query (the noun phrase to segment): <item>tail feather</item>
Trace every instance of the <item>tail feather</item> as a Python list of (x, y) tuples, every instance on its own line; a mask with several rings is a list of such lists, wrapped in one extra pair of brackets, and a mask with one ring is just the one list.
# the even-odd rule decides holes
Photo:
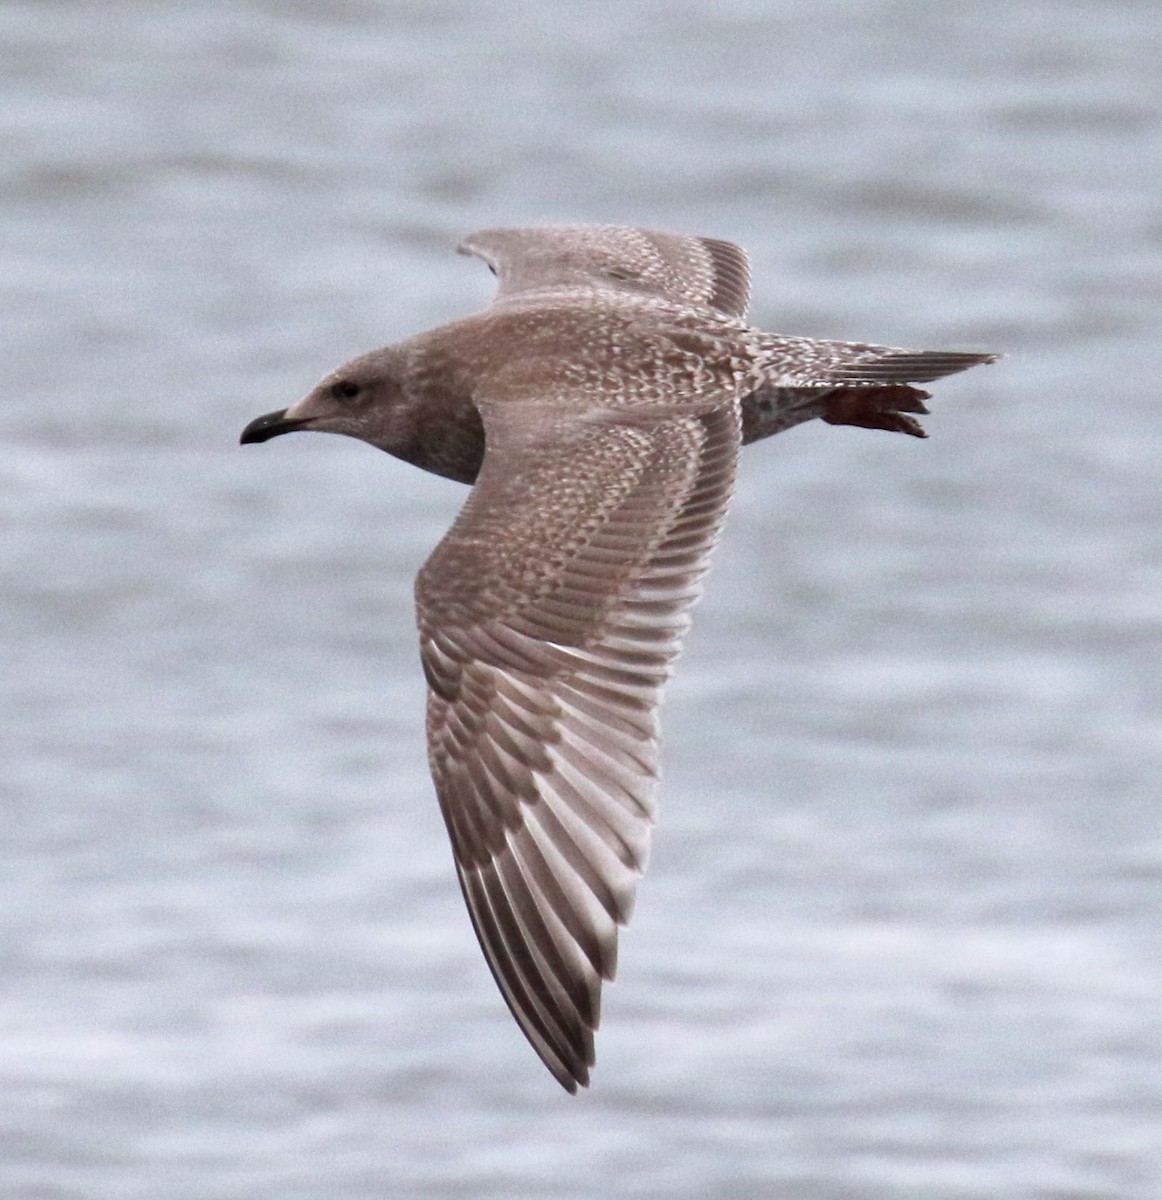
[(996, 361), (998, 355), (970, 352), (942, 351), (915, 351), (865, 343), (854, 343), (768, 335), (759, 349), (760, 369), (772, 387), (824, 387), (828, 385), (890, 385), (928, 382), (985, 363)]
[(998, 356), (990, 354), (934, 351), (917, 352), (892, 350), (879, 357), (871, 357), (837, 366), (827, 373), (826, 379), (837, 382), (899, 384), (928, 382), (966, 370), (976, 365), (994, 362)]

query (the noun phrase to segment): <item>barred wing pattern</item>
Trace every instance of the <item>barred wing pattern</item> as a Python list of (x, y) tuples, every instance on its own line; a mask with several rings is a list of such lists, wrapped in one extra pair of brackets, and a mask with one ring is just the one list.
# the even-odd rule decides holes
[(535, 228), (483, 230), (466, 238), (459, 251), (483, 259), (500, 279), (498, 300), (545, 288), (598, 288), (618, 293), (653, 296), (683, 305), (704, 306), (740, 319), (746, 313), (751, 283), (747, 255), (738, 245), (712, 238), (684, 236), (616, 226), (564, 226)]
[[(735, 404), (698, 414), (577, 420), (565, 437), (559, 428), (543, 438), (509, 435), (484, 413), (490, 448), (478, 482), (455, 525), (425, 565), (416, 584), (422, 656), (430, 688), (427, 727), (432, 772), (472, 922), (494, 976), (524, 1034), (559, 1082), (570, 1091), (588, 1083), (602, 981), (614, 977), (618, 929), (630, 916), (636, 883), (645, 867), (658, 777), (657, 708), (732, 492), (741, 429)], [(530, 529), (542, 533), (526, 546)]]

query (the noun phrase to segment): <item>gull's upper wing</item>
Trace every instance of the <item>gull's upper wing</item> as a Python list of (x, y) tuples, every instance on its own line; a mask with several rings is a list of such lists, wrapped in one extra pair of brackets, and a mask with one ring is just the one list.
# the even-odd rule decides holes
[(567, 287), (602, 288), (625, 294), (652, 295), (680, 304), (707, 306), (730, 316), (743, 317), (749, 298), (749, 269), (745, 251), (731, 243), (711, 238), (691, 237), (616, 226), (566, 226), (484, 230), (463, 240), (459, 252), (482, 258), (500, 279), (498, 302), (524, 292)]
[(489, 447), (478, 482), (453, 527), (425, 565), (416, 583), (422, 659), (429, 685), (427, 730), (431, 768), (466, 901), (484, 954), (515, 1018), (542, 1060), (568, 1091), (588, 1083), (602, 982), (614, 975), (618, 926), (629, 918), (637, 879), (645, 867), (657, 780), (657, 707), (731, 494), (740, 435), (737, 406), (728, 402), (713, 410), (645, 416), (626, 411), (551, 420), (519, 403), (483, 407)]

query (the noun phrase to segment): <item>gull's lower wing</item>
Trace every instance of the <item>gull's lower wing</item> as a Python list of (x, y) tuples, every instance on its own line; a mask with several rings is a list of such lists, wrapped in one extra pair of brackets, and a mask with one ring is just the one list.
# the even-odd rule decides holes
[(618, 927), (629, 919), (636, 883), (646, 863), (657, 782), (657, 706), (732, 491), (739, 440), (738, 411), (729, 403), (701, 414), (590, 417), (542, 438), (508, 413), (503, 422), (485, 409), (490, 446), (477, 484), (453, 527), (419, 574), (417, 599), (422, 655), (429, 686), (428, 733), (431, 769), (472, 921), (492, 973), (521, 1029), (552, 1073), (571, 1092), (588, 1083), (602, 982), (614, 976)]

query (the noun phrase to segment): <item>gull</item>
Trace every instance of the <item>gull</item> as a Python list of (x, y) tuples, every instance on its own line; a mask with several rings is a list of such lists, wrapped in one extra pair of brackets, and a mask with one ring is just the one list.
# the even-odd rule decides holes
[(500, 991), (524, 1034), (553, 1076), (570, 1092), (589, 1083), (603, 982), (615, 976), (618, 929), (627, 922), (647, 859), (659, 780), (658, 709), (731, 498), (739, 447), (811, 419), (926, 436), (916, 420), (929, 394), (913, 386), (996, 359), (991, 354), (923, 351), (771, 334), (745, 322), (751, 280), (745, 252), (727, 241), (614, 226), (489, 229), (466, 238), (459, 251), (483, 259), (500, 281), (495, 301), (482, 312), (351, 360), (328, 375), (302, 401), (247, 424), (241, 443), (257, 443), (297, 429), (354, 436), (428, 472), (474, 485), (451, 528), (418, 573), (416, 599), (421, 658), (428, 688), (426, 728), (431, 772), (473, 927)]

